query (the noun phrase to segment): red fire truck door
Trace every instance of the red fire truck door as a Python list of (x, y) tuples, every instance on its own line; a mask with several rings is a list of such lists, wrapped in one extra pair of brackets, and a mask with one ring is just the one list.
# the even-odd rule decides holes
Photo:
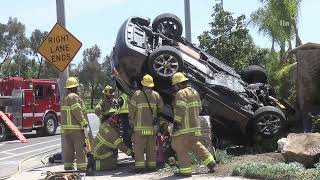
[(26, 89), (28, 90), (24, 90), (24, 99), (23, 116), (23, 127), (24, 129), (28, 129), (33, 127), (34, 117), (33, 108), (34, 110), (34, 100), (33, 91), (30, 89)]

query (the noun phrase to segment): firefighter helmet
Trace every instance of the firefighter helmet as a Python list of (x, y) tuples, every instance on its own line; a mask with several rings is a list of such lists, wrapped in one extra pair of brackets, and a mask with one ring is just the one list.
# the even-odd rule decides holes
[(150, 88), (154, 87), (154, 84), (152, 76), (151, 76), (148, 74), (144, 76), (142, 81), (141, 82), (142, 85), (146, 87), (150, 87)]
[(180, 72), (178, 72), (174, 74), (172, 78), (172, 85), (176, 85), (175, 84), (183, 82), (188, 80), (190, 79), (186, 78), (184, 74)]
[(103, 91), (104, 94), (107, 95), (114, 95), (114, 91), (113, 87), (112, 87), (108, 85), (106, 86), (105, 87)]
[(74, 88), (79, 86), (79, 83), (77, 78), (73, 77), (69, 77), (66, 82), (66, 84), (65, 88), (69, 89), (70, 88)]

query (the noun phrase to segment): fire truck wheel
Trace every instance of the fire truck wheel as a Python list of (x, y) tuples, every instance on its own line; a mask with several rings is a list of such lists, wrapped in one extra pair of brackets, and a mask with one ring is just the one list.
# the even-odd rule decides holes
[(37, 130), (37, 134), (40, 136), (50, 136), (55, 135), (57, 127), (57, 119), (55, 115), (51, 114), (48, 114), (45, 116), (44, 127), (41, 128)]
[(0, 142), (4, 141), (4, 139), (5, 141), (8, 135), (8, 129), (5, 123), (1, 121), (0, 124)]

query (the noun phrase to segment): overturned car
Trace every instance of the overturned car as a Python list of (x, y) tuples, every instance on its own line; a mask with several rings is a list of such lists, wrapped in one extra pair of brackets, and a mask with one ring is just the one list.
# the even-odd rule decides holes
[(283, 132), (286, 125), (286, 106), (273, 97), (274, 92), (268, 83), (268, 79), (262, 67), (255, 65), (245, 68), (240, 75), (232, 68), (203, 51), (197, 48), (181, 36), (183, 31), (182, 24), (179, 18), (175, 15), (166, 13), (158, 16), (154, 19), (151, 25), (149, 18), (137, 17), (131, 17), (124, 22), (120, 28), (117, 37), (115, 45), (111, 54), (111, 63), (115, 80), (118, 88), (128, 94), (132, 94), (134, 90), (141, 88), (140, 82), (144, 74), (149, 73), (154, 77), (156, 86), (155, 90), (159, 92), (163, 99), (166, 105), (165, 117), (172, 116), (171, 104), (173, 99), (174, 90), (171, 86), (170, 80), (174, 73), (179, 71), (184, 72), (190, 80), (190, 85), (198, 91), (201, 97), (204, 109), (202, 113), (211, 116), (211, 123), (215, 136), (219, 136), (228, 137), (239, 142), (245, 137), (256, 135), (260, 135), (264, 137), (272, 137)]

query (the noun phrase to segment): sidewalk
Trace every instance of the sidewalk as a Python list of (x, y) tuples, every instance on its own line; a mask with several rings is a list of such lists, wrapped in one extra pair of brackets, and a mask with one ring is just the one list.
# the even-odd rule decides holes
[[(96, 172), (94, 176), (89, 176), (85, 177), (86, 180), (115, 179), (115, 180), (124, 178), (132, 180), (145, 179), (143, 180), (165, 179), (171, 180), (172, 179), (179, 179), (171, 175), (174, 175), (170, 172), (158, 171), (158, 172), (139, 174), (135, 174), (130, 172), (133, 167), (133, 161), (124, 154), (119, 152), (119, 166), (117, 170), (112, 171)], [(44, 179), (46, 175), (45, 174), (48, 170), (53, 172), (58, 171), (63, 171), (63, 165), (59, 164), (57, 165), (49, 165), (22, 172), (19, 174), (13, 176), (8, 180), (35, 180)], [(234, 177), (214, 177), (214, 174), (193, 174), (193, 176), (188, 178), (182, 178), (185, 179), (201, 179), (232, 180), (238, 180), (244, 178)]]

